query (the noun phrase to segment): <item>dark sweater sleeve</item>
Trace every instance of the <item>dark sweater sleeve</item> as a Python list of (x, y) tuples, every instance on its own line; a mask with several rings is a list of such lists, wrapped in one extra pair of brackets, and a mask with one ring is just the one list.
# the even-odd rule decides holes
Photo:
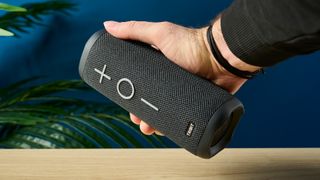
[(223, 35), (231, 51), (240, 59), (249, 64), (263, 67), (272, 65), (296, 55), (310, 53), (320, 49), (320, 0), (236, 0), (221, 14), (221, 26)]

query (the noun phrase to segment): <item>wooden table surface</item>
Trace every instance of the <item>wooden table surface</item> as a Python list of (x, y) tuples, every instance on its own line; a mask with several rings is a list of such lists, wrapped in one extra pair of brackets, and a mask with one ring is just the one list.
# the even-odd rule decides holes
[(74, 179), (78, 180), (85, 179), (135, 179), (139, 180), (144, 179), (216, 179), (220, 180), (229, 179), (233, 180), (244, 179), (303, 179), (301, 180), (313, 179), (320, 180), (320, 148), (308, 148), (304, 149), (226, 149), (216, 156), (209, 160), (201, 159), (188, 153), (188, 152), (182, 149), (93, 149), (71, 150), (0, 150), (0, 180), (29, 179), (39, 179), (43, 180), (50, 179)]

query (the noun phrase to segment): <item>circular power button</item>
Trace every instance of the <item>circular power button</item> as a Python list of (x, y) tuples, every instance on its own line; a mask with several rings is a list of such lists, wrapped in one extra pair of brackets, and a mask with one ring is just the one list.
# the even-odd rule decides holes
[[(120, 96), (124, 99), (128, 99), (127, 100), (132, 98), (134, 96), (135, 90), (133, 84), (130, 80), (126, 78), (124, 78), (120, 79), (117, 83), (117, 91)], [(123, 83), (126, 82), (130, 85), (131, 89), (131, 94), (127, 96), (122, 94), (120, 91), (120, 84)]]

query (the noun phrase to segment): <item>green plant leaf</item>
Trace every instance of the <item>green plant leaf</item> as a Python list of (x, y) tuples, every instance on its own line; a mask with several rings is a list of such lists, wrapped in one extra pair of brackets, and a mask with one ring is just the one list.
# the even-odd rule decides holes
[(123, 131), (119, 131), (114, 128), (113, 128), (111, 124), (103, 120), (98, 118), (91, 115), (86, 115), (82, 118), (84, 118), (89, 121), (91, 125), (99, 129), (105, 133), (112, 137), (123, 147), (139, 147), (143, 146), (136, 140), (130, 136), (127, 135), (129, 134)]
[(30, 78), (0, 89), (0, 129), (0, 148), (114, 148), (169, 147), (161, 138), (155, 135), (150, 136), (146, 136), (142, 134), (137, 126), (130, 122), (128, 113), (118, 106), (111, 104), (105, 104), (77, 99), (72, 97), (60, 97), (55, 94), (72, 90), (89, 90), (82, 81), (76, 80), (69, 80), (57, 81), (39, 84), (33, 82), (38, 78)]
[(5, 123), (9, 124), (24, 125), (35, 125), (38, 123), (42, 123), (47, 121), (47, 118), (31, 114), (32, 113), (18, 112), (0, 112), (0, 124), (5, 124)]
[(6, 96), (11, 93), (13, 94), (15, 93), (17, 89), (19, 89), (25, 85), (27, 85), (27, 84), (40, 78), (41, 77), (35, 76), (37, 77), (32, 77), (27, 79), (21, 80), (10, 85), (9, 86), (0, 88), (0, 96)]
[(13, 134), (10, 138), (9, 140), (5, 140), (0, 143), (0, 147), (9, 148), (43, 148), (43, 146), (37, 144), (32, 142), (33, 141), (28, 140), (28, 138), (25, 139), (21, 137), (21, 136), (17, 134)]
[(14, 36), (14, 33), (11, 32), (4, 29), (0, 28), (0, 36)]
[(68, 11), (75, 9), (76, 5), (67, 1), (63, 0), (49, 0), (45, 2), (41, 2), (25, 4), (20, 7), (12, 8), (4, 7), (2, 7), (7, 9), (14, 10), (14, 12), (10, 11), (0, 17), (0, 28), (4, 29), (8, 31), (13, 32), (15, 36), (18, 36), (17, 32), (21, 32), (23, 33), (27, 32), (26, 28), (31, 28), (35, 25), (43, 25), (41, 16), (48, 15), (56, 13), (60, 13), (66, 15), (68, 15)]
[[(81, 148), (85, 147), (90, 148), (111, 148), (146, 147), (166, 147), (164, 146), (156, 146), (152, 139), (149, 139), (134, 128), (125, 129), (117, 124), (112, 123), (113, 119), (105, 118), (107, 119), (98, 119), (90, 115), (91, 119), (80, 117), (70, 116), (60, 120), (59, 119), (51, 120), (50, 122), (42, 123), (32, 126), (26, 126), (17, 130), (8, 138), (0, 142), (0, 147), (21, 148)], [(133, 133), (144, 138), (144, 143), (139, 143), (132, 135)], [(124, 126), (128, 126), (128, 124), (124, 124)]]
[[(51, 132), (58, 132), (62, 135), (67, 139), (71, 139), (67, 141), (66, 142), (70, 148), (84, 148), (84, 147), (88, 148), (92, 148), (96, 147), (94, 143), (84, 136), (83, 136), (81, 132), (79, 132), (77, 128), (74, 128), (72, 124), (64, 123), (64, 121), (62, 119), (61, 121), (57, 120), (59, 121), (48, 123), (40, 124), (37, 126), (31, 128), (39, 129), (43, 129), (43, 127), (44, 127), (53, 131)], [(48, 134), (45, 136), (51, 136), (51, 134), (49, 131)]]
[(16, 6), (15, 6), (3, 3), (0, 3), (0, 10), (2, 10), (12, 12), (25, 12), (28, 10), (22, 7)]
[(42, 112), (45, 115), (54, 115), (52, 114), (59, 115), (65, 115), (68, 113), (65, 109), (48, 105), (44, 105), (40, 104), (41, 105), (21, 105), (5, 108), (0, 108), (0, 116), (2, 112), (10, 112), (14, 113), (23, 112), (27, 112), (31, 113), (31, 112), (35, 113), (39, 113), (39, 116)]
[[(25, 102), (29, 100), (33, 100), (40, 97), (41, 98), (45, 97), (52, 94), (73, 90), (88, 90), (88, 86), (85, 85), (83, 81), (79, 80), (63, 80), (59, 81), (56, 81), (47, 83), (40, 85), (35, 85), (25, 89), (21, 89), (19, 92), (15, 91), (18, 88), (12, 89), (15, 93), (7, 93), (6, 97), (3, 97), (1, 101), (0, 102), (0, 108), (1, 108), (12, 105), (18, 103)], [(11, 89), (7, 89), (8, 92)]]

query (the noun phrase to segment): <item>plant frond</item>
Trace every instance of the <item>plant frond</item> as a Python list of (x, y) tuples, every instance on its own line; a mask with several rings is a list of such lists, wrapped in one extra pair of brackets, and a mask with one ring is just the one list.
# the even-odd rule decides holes
[[(28, 28), (32, 28), (35, 25), (43, 25), (41, 16), (42, 17), (44, 15), (48, 15), (57, 12), (66, 15), (68, 15), (68, 11), (73, 10), (75, 9), (76, 5), (67, 1), (63, 0), (52, 0), (54, 1), (50, 1), (35, 3), (30, 3), (22, 5), (20, 11), (18, 11), (18, 7), (15, 9), (12, 6), (11, 10), (15, 10), (17, 10), (12, 12), (8, 12), (2, 16), (0, 16), (0, 30), (2, 29), (6, 31), (8, 32), (6, 34), (3, 30), (3, 35), (9, 35), (9, 34), (8, 31), (9, 32), (13, 33), (11, 35), (17, 35), (17, 32), (24, 33), (26, 33)], [(22, 9), (24, 9), (27, 11), (22, 11)], [(0, 10), (1, 8), (1, 3), (0, 5)]]
[(55, 96), (55, 94), (72, 90), (86, 90), (89, 88), (80, 80), (66, 80), (50, 82), (38, 85), (33, 82), (39, 78), (30, 78), (0, 89), (0, 96), (7, 96), (0, 101), (0, 147), (3, 148), (113, 148), (172, 147), (172, 143), (165, 143), (164, 138), (154, 135), (150, 136), (146, 136), (142, 134), (137, 126), (130, 122), (128, 113), (118, 106), (113, 104), (109, 104), (87, 101), (69, 97), (65, 97)]
[(25, 8), (17, 6), (9, 5), (11, 4), (0, 3), (0, 10), (2, 10), (12, 12), (23, 12), (27, 11)]

